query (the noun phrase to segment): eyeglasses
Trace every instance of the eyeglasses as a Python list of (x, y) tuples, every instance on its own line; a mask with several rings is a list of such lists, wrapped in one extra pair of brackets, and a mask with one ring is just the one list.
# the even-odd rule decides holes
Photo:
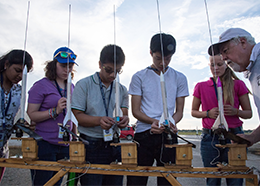
[(60, 53), (60, 57), (64, 58), (68, 58), (69, 57), (73, 60), (75, 60), (77, 57), (77, 55), (73, 53), (63, 52), (65, 51), (61, 51), (57, 53), (54, 57), (55, 59)]
[[(103, 68), (106, 72), (106, 73), (110, 74), (114, 73), (114, 70), (113, 69), (109, 67), (103, 66)], [(118, 70), (116, 70), (116, 73), (121, 74), (123, 71), (123, 69), (121, 68)]]

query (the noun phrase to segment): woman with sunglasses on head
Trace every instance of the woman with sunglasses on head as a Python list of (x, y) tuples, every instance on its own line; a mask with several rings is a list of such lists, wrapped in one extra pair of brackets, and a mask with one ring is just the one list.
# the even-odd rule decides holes
[[(51, 161), (55, 161), (66, 158), (69, 158), (69, 149), (68, 145), (58, 143), (63, 140), (63, 130), (59, 127), (58, 123), (63, 123), (64, 118), (66, 114), (66, 105), (67, 89), (70, 88), (72, 93), (74, 86), (73, 84), (72, 87), (67, 87), (67, 81), (68, 75), (71, 71), (71, 75), (73, 78), (73, 67), (75, 63), (76, 56), (71, 49), (65, 47), (61, 47), (55, 51), (52, 61), (47, 61), (45, 68), (45, 77), (35, 83), (29, 91), (28, 106), (28, 114), (32, 121), (36, 122), (35, 131), (38, 135), (43, 137), (43, 141), (38, 141), (38, 156), (39, 160)], [(33, 185), (43, 185), (57, 172), (49, 171), (35, 170), (31, 170), (32, 178)], [(76, 131), (76, 127), (72, 123), (68, 123), (70, 130)], [(57, 182), (58, 186), (61, 183), (62, 179)]]
[[(239, 118), (247, 119), (251, 118), (252, 114), (251, 107), (248, 95), (249, 91), (243, 81), (239, 80), (233, 71), (229, 67), (225, 62), (219, 54), (215, 56), (210, 56), (210, 69), (213, 76), (207, 81), (201, 82), (196, 85), (194, 89), (192, 107), (192, 116), (198, 118), (202, 118), (202, 122), (203, 128), (202, 133), (201, 148), (200, 148), (202, 160), (205, 167), (217, 167), (217, 163), (228, 162), (228, 149), (215, 147), (216, 144), (219, 144), (219, 136), (212, 131), (211, 128), (213, 125), (219, 114), (216, 83), (217, 85), (217, 78), (219, 77), (222, 85), (223, 95), (224, 115), (228, 125), (229, 131), (235, 134), (239, 134), (243, 133), (242, 125), (243, 123)], [(238, 186), (243, 184), (243, 179), (227, 178), (226, 181), (227, 185), (236, 185)], [(221, 185), (221, 178), (207, 178), (207, 185)], [(226, 139), (226, 143), (230, 143), (230, 140)], [(199, 109), (201, 105), (202, 110)]]
[[(14, 118), (18, 110), (20, 105), (21, 93), (21, 87), (18, 83), (22, 80), (23, 67), (26, 65), (29, 73), (32, 68), (33, 64), (33, 60), (29, 53), (23, 50), (13, 50), (0, 57), (0, 76), (1, 88), (0, 86), (1, 91), (0, 124), (0, 158), (8, 158), (9, 156), (8, 139), (10, 138), (13, 128)], [(1, 181), (6, 167), (0, 167), (0, 181)]]

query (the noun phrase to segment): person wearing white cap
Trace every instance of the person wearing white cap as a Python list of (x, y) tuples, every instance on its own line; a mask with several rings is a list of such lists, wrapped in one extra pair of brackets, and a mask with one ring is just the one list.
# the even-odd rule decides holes
[[(214, 44), (209, 47), (208, 52), (211, 55), (221, 54), (223, 59), (229, 64), (234, 71), (240, 72), (244, 72), (245, 77), (248, 78), (251, 84), (255, 104), (258, 110), (258, 115), (260, 119), (260, 43), (256, 43), (254, 39), (249, 32), (243, 29), (239, 28), (230, 28), (220, 35), (219, 42)], [(250, 135), (239, 135), (242, 137), (250, 141), (251, 145), (259, 141), (260, 141), (260, 125), (258, 128), (253, 131)]]

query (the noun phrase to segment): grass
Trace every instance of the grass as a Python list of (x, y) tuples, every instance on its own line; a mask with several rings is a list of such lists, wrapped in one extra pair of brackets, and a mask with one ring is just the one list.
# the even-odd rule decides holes
[[(178, 135), (196, 135), (196, 132), (180, 131), (179, 130)], [(202, 132), (198, 132), (198, 135), (202, 134), (200, 133)]]

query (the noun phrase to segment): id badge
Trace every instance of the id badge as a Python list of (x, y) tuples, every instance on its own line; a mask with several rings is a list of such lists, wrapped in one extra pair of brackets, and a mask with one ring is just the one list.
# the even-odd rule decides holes
[(109, 130), (103, 130), (104, 141), (112, 141), (113, 139), (113, 131), (111, 127)]
[(65, 130), (60, 127), (59, 126), (59, 131), (58, 138), (62, 138), (61, 139), (63, 138), (63, 133), (64, 135)]

